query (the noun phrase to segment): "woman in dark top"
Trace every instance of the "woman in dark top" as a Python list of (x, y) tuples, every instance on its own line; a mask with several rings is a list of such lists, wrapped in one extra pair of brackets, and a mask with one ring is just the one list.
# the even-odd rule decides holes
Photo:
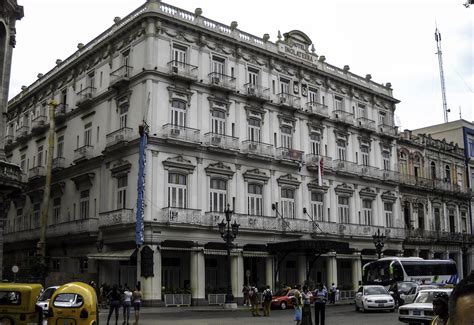
[(118, 317), (120, 305), (121, 295), (120, 291), (118, 289), (117, 285), (114, 285), (110, 292), (109, 292), (107, 296), (109, 297), (110, 301), (110, 307), (108, 316), (107, 321), (107, 325), (108, 325), (113, 312), (115, 309), (115, 316), (116, 320), (115, 324), (118, 325)]

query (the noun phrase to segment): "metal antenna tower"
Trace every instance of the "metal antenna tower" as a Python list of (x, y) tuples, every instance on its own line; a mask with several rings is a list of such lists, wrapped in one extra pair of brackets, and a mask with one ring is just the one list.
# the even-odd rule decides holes
[(448, 113), (451, 111), (447, 108), (446, 91), (443, 67), (442, 57), (441, 42), (441, 34), (437, 28), (436, 26), (435, 33), (435, 38), (437, 46), (437, 52), (439, 64), (440, 76), (441, 85), (442, 97), (443, 104), (444, 122), (447, 123), (448, 121)]

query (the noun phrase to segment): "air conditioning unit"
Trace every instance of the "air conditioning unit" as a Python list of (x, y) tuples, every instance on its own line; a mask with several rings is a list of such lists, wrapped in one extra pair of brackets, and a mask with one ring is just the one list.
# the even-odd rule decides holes
[(173, 135), (180, 135), (180, 129), (174, 128), (172, 130), (171, 128), (170, 134)]
[(177, 75), (178, 71), (178, 67), (176, 66), (172, 66), (172, 70), (171, 68), (172, 73), (176, 73)]
[(222, 139), (222, 137), (218, 136), (212, 136), (211, 139), (211, 143), (214, 144), (220, 144)]
[(215, 76), (211, 78), (211, 82), (214, 84), (220, 84), (220, 78)]

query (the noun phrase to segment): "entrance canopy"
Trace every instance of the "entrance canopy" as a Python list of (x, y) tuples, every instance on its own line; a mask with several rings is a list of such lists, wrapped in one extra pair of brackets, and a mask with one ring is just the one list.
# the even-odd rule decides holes
[(129, 250), (114, 251), (98, 253), (89, 254), (87, 255), (88, 259), (101, 260), (122, 261), (127, 261), (135, 254), (136, 250), (137, 249), (127, 249)]

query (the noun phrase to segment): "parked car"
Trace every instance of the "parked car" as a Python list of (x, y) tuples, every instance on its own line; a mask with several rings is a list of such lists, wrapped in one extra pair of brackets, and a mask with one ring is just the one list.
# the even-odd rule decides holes
[(399, 308), (399, 321), (402, 322), (413, 324), (419, 323), (428, 324), (431, 322), (434, 317), (433, 306), (432, 302), (435, 294), (442, 292), (446, 293), (450, 295), (453, 289), (451, 288), (438, 288), (436, 289), (430, 289), (422, 290), (417, 293), (415, 298), (414, 303), (404, 305)]
[(394, 283), (390, 286), (388, 290), (390, 291), (393, 298), (394, 298), (395, 302), (398, 306), (400, 306), (404, 304), (404, 302), (402, 298), (402, 295), (406, 295), (410, 290), (412, 288), (418, 286), (418, 283), (414, 282), (402, 281)]
[(356, 294), (355, 299), (355, 310), (364, 312), (368, 310), (389, 310), (393, 312), (395, 308), (395, 302), (393, 298), (385, 288), (386, 287), (375, 285), (369, 285), (360, 287)]
[(272, 308), (281, 308), (282, 310), (293, 307), (292, 300), (294, 296), (295, 289), (281, 289), (283, 290), (278, 290), (273, 296), (273, 297), (271, 305)]
[(412, 287), (405, 295), (404, 293), (400, 294), (401, 301), (402, 300), (403, 300), (403, 304), (408, 304), (413, 303), (414, 300), (417, 293), (422, 290), (432, 289), (436, 289), (439, 288), (438, 286), (433, 284), (434, 285), (418, 285), (414, 287)]
[(49, 287), (45, 290), (41, 294), (36, 302), (36, 305), (41, 308), (44, 312), (45, 314), (48, 310), (49, 306), (49, 302), (53, 294), (59, 287), (60, 286), (52, 286), (50, 287)]

